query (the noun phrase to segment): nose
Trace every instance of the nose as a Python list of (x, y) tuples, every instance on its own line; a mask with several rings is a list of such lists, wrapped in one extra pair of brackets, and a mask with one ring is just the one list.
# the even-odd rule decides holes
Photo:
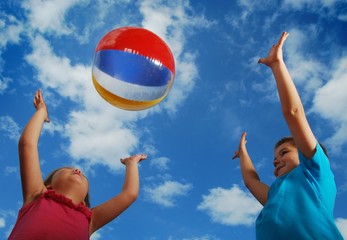
[(73, 172), (79, 174), (80, 175), (81, 174), (81, 170), (79, 169), (74, 169)]
[(279, 163), (280, 162), (277, 158), (275, 160), (274, 158), (273, 164), (275, 168)]

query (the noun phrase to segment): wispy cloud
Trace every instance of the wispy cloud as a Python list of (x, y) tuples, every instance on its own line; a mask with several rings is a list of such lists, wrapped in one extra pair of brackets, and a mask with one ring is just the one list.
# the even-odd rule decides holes
[(22, 6), (27, 12), (27, 16), (31, 27), (37, 30), (42, 33), (49, 33), (59, 35), (65, 35), (70, 34), (73, 30), (73, 26), (69, 25), (65, 20), (65, 16), (70, 8), (78, 3), (84, 1), (76, 0), (55, 0), (51, 1), (39, 0), (31, 0), (23, 2)]
[(337, 226), (341, 233), (345, 240), (346, 238), (347, 240), (347, 219), (339, 218), (338, 217), (335, 221)]
[(6, 45), (10, 43), (14, 44), (19, 43), (20, 39), (20, 36), (24, 29), (24, 25), (15, 17), (11, 15), (4, 14), (2, 11), (0, 14), (0, 48), (2, 48), (6, 46)]
[(4, 218), (0, 217), (0, 228), (4, 228), (6, 226), (6, 222)]
[(174, 113), (178, 105), (182, 103), (193, 89), (198, 77), (198, 71), (195, 61), (196, 57), (196, 53), (190, 52), (189, 49), (185, 49), (185, 45), (190, 35), (197, 29), (208, 28), (216, 24), (215, 22), (207, 20), (203, 15), (195, 15), (191, 14), (192, 10), (189, 4), (189, 1), (174, 1), (164, 3), (164, 1), (158, 0), (143, 0), (140, 5), (140, 10), (144, 18), (142, 22), (143, 27), (150, 29), (157, 34), (167, 42), (171, 49), (175, 58), (176, 68), (176, 77), (173, 88), (164, 105), (160, 105), (169, 111), (169, 112)]
[(209, 194), (203, 196), (203, 200), (198, 206), (198, 210), (205, 212), (211, 217), (212, 221), (221, 224), (234, 226), (235, 225), (252, 225), (256, 218), (262, 207), (249, 193), (245, 192), (237, 185), (233, 185), (230, 189), (224, 189), (220, 187), (209, 190)]
[(345, 133), (347, 132), (347, 112), (345, 111), (347, 107), (347, 96), (345, 90), (347, 87), (347, 57), (343, 57), (337, 60), (336, 65), (335, 63), (336, 68), (332, 70), (331, 78), (325, 85), (318, 89), (314, 97), (312, 111), (320, 114), (323, 118), (328, 119), (335, 125), (335, 131), (327, 141), (330, 149), (334, 152), (340, 152), (343, 145), (347, 143), (347, 137)]
[(145, 198), (150, 201), (154, 203), (158, 204), (164, 207), (174, 207), (176, 204), (176, 198), (180, 196), (184, 196), (188, 194), (189, 190), (193, 189), (192, 188), (192, 185), (188, 183), (181, 183), (174, 181), (166, 181), (160, 185), (148, 187), (150, 186), (148, 186), (143, 189), (145, 194)]
[(293, 8), (297, 10), (300, 10), (304, 8), (313, 9), (319, 9), (325, 7), (325, 8), (335, 6), (333, 5), (339, 1), (337, 0), (320, 0), (316, 1), (308, 0), (285, 0), (283, 4), (285, 6)]
[[(51, 15), (46, 18), (44, 11), (38, 11), (36, 4), (39, 0), (32, 0), (22, 5), (27, 11), (33, 29), (39, 30), (42, 34), (32, 35), (32, 52), (25, 57), (26, 61), (34, 67), (38, 73), (37, 77), (45, 91), (53, 91), (62, 96), (67, 100), (77, 104), (77, 108), (70, 112), (67, 123), (59, 123), (53, 131), (59, 131), (65, 137), (69, 139), (69, 145), (65, 147), (75, 161), (81, 161), (91, 166), (95, 164), (105, 165), (114, 170), (118, 170), (121, 166), (119, 158), (129, 155), (139, 147), (139, 139), (144, 132), (136, 127), (136, 121), (150, 114), (154, 114), (165, 109), (170, 112), (175, 112), (176, 108), (188, 95), (192, 90), (198, 75), (194, 54), (184, 51), (187, 33), (196, 28), (208, 26), (208, 21), (202, 16), (195, 18), (189, 16), (190, 7), (187, 1), (179, 1), (167, 6), (160, 1), (142, 1), (140, 5), (140, 11), (143, 15), (143, 26), (155, 32), (168, 42), (176, 58), (177, 71), (174, 86), (168, 100), (153, 109), (140, 112), (124, 112), (105, 103), (96, 92), (91, 82), (90, 76), (91, 66), (71, 62), (69, 56), (58, 55), (43, 34), (50, 34), (54, 30), (56, 35), (67, 34), (74, 28), (66, 23), (64, 17), (75, 5), (81, 3), (77, 1), (64, 1), (57, 3), (58, 8), (52, 9), (50, 3), (44, 2), (43, 7)], [(45, 23), (40, 22), (40, 18), (45, 18)]]
[(150, 164), (152, 166), (158, 169), (159, 170), (160, 170), (164, 171), (169, 169), (168, 163), (170, 162), (170, 159), (166, 157), (159, 157), (157, 158), (151, 159)]
[[(216, 237), (211, 235), (204, 235), (202, 236), (197, 236), (185, 238), (182, 238), (182, 240), (218, 240), (220, 239)], [(174, 240), (174, 238), (170, 239), (172, 238), (168, 239), (169, 240)]]
[(4, 133), (3, 134), (3, 136), (5, 136), (12, 140), (18, 141), (19, 140), (20, 132), (20, 128), (14, 120), (9, 116), (0, 116), (0, 132)]

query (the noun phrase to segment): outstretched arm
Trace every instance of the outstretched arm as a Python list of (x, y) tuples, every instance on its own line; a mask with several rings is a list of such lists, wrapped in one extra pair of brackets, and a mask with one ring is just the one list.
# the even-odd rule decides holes
[(239, 148), (235, 153), (233, 159), (238, 158), (236, 157), (240, 158), (240, 166), (243, 179), (244, 182), (246, 186), (255, 198), (263, 205), (265, 205), (267, 201), (267, 197), (269, 188), (269, 186), (262, 182), (261, 182), (259, 177), (249, 156), (246, 146), (247, 141), (246, 138), (246, 132), (244, 132), (241, 137)]
[(124, 211), (135, 201), (138, 195), (139, 189), (139, 182), (138, 163), (148, 157), (144, 154), (139, 154), (120, 160), (126, 167), (125, 179), (121, 193), (111, 199), (92, 209), (92, 218), (90, 226), (90, 235), (97, 230), (120, 215)]
[(34, 100), (34, 104), (36, 111), (27, 124), (24, 129), (20, 138), (18, 145), (20, 164), (21, 179), (22, 183), (23, 202), (23, 206), (35, 199), (37, 195), (41, 193), (44, 189), (43, 179), (42, 178), (39, 161), (38, 146), (38, 142), (44, 121), (49, 122), (48, 114), (47, 109), (40, 90), (36, 92)]
[(270, 67), (275, 78), (281, 103), (282, 107), (282, 112), (296, 144), (298, 149), (308, 158), (311, 158), (314, 154), (317, 141), (310, 127), (304, 112), (304, 108), (296, 88), (283, 59), (282, 47), (289, 34), (287, 32), (283, 32), (281, 37), (276, 45), (273, 46), (266, 58), (260, 58), (258, 63), (262, 63)]

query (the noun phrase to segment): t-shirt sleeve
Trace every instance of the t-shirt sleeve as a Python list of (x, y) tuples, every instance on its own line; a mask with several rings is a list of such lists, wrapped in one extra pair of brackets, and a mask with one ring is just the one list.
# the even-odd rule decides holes
[(304, 165), (315, 177), (321, 177), (325, 174), (330, 172), (330, 163), (328, 157), (327, 157), (319, 143), (317, 141), (316, 146), (316, 151), (312, 158), (309, 158), (305, 157), (299, 150), (299, 157), (300, 163)]

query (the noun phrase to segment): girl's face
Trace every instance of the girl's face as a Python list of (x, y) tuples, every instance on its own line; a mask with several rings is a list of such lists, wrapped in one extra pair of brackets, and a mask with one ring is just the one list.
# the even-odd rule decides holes
[(274, 161), (273, 163), (275, 168), (274, 171), (274, 176), (279, 177), (290, 172), (291, 171), (299, 165), (298, 152), (297, 148), (290, 143), (288, 142), (282, 144), (275, 149), (275, 156)]
[(51, 183), (52, 188), (57, 190), (58, 189), (66, 189), (66, 186), (74, 185), (76, 187), (81, 190), (80, 191), (81, 195), (86, 196), (88, 192), (88, 181), (87, 179), (79, 169), (66, 167), (59, 170), (53, 175)]

